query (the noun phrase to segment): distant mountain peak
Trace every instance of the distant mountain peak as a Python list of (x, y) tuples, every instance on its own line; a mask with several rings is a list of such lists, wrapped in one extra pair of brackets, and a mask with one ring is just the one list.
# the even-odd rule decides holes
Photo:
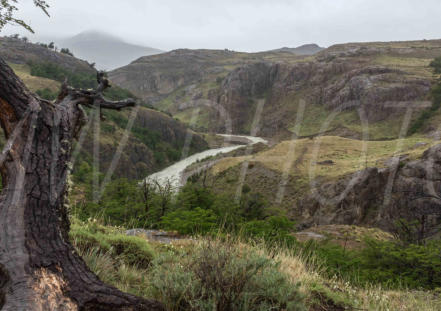
[(114, 35), (104, 32), (96, 30), (86, 30), (70, 38), (70, 40), (105, 40), (110, 41), (125, 42), (124, 40)]
[(60, 41), (61, 46), (68, 48), (79, 58), (95, 63), (98, 69), (112, 70), (113, 69), (124, 66), (141, 57), (162, 53), (163, 51), (154, 48), (128, 43), (123, 39), (108, 33), (96, 30), (86, 30), (74, 36)]

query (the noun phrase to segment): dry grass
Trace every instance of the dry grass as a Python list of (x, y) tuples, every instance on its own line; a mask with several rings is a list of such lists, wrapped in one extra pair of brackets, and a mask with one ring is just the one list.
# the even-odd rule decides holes
[(59, 91), (61, 83), (50, 79), (40, 77), (32, 76), (30, 74), (30, 69), (28, 65), (22, 64), (9, 64), (14, 71), (17, 75), (25, 84), (31, 91), (35, 92), (35, 91), (47, 88), (53, 92)]
[(369, 286), (366, 288), (358, 288), (351, 285), (336, 278), (325, 279), (317, 269), (313, 269), (306, 267), (304, 259), (300, 256), (294, 256), (285, 252), (281, 251), (275, 256), (275, 260), (280, 261), (280, 270), (291, 277), (292, 281), (296, 281), (301, 283), (301, 290), (310, 302), (314, 298), (312, 295), (317, 288), (321, 288), (327, 292), (329, 296), (337, 295), (343, 301), (351, 303), (353, 309), (362, 310), (367, 310), (390, 311), (394, 310), (407, 311), (414, 311), (418, 310), (431, 311), (440, 310), (441, 306), (441, 298), (430, 292), (410, 290), (389, 290), (381, 288), (381, 286)]
[[(281, 248), (270, 251), (262, 244), (257, 242), (252, 244), (236, 239), (230, 238), (225, 239), (216, 238), (209, 243), (222, 247), (223, 243), (226, 243), (243, 254), (255, 253), (273, 260), (279, 264), (278, 269), (294, 284), (300, 284), (299, 291), (303, 294), (307, 308), (311, 310), (335, 310), (329, 307), (329, 301), (337, 305), (344, 306), (346, 310), (357, 310), (404, 311), (425, 310), (430, 311), (441, 310), (441, 298), (435, 292), (411, 290), (390, 290), (372, 285), (365, 288), (356, 287), (336, 277), (330, 278), (324, 277), (321, 266), (315, 258), (307, 257), (299, 251), (294, 251)], [(80, 253), (91, 270), (95, 273), (105, 282), (115, 286), (120, 289), (133, 294), (152, 298), (151, 286), (152, 269), (159, 268), (142, 269), (138, 267), (125, 264), (110, 254), (97, 248), (86, 250), (79, 248)], [(156, 256), (167, 255), (165, 264), (173, 262), (167, 266), (170, 274), (177, 273), (174, 268), (178, 269), (188, 257), (207, 242), (205, 239), (187, 241), (178, 241), (172, 244), (151, 243), (146, 241), (155, 250)], [(106, 233), (119, 232), (123, 228), (105, 227), (101, 226)]]
[(385, 55), (381, 55), (374, 60), (374, 63), (379, 65), (388, 66), (386, 67), (402, 70), (414, 74), (421, 77), (425, 77), (430, 79), (432, 76), (432, 70), (429, 65), (432, 59), (421, 58), (413, 57), (400, 57)]
[[(379, 141), (363, 141), (333, 136), (325, 136), (313, 139), (302, 139), (290, 141), (284, 141), (276, 145), (270, 149), (251, 156), (246, 156), (231, 158), (225, 158), (219, 161), (212, 169), (212, 173), (218, 174), (228, 169), (245, 161), (258, 162), (271, 169), (279, 172), (283, 172), (291, 166), (290, 174), (307, 175), (314, 170), (316, 176), (331, 177), (339, 176), (369, 167), (384, 167), (386, 160), (395, 155), (405, 155), (411, 160), (420, 157), (425, 150), (431, 146), (438, 143), (428, 138), (418, 137), (405, 138), (401, 140)], [(332, 164), (322, 163), (325, 161), (332, 161)], [(425, 145), (415, 146), (418, 143), (425, 143)], [(363, 152), (366, 147), (366, 153)]]

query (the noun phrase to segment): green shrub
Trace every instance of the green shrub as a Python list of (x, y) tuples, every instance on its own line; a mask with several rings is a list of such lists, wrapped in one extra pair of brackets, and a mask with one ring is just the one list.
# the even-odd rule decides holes
[(64, 79), (67, 78), (70, 85), (77, 88), (94, 88), (97, 84), (96, 80), (96, 76), (93, 74), (81, 72), (74, 72), (56, 64), (48, 62), (34, 63), (36, 62), (31, 62), (28, 64), (30, 67), (30, 74), (33, 76), (43, 77), (61, 82), (64, 82)]
[(55, 100), (53, 99), (57, 98), (58, 93), (57, 92), (53, 92), (49, 89), (47, 88), (43, 88), (45, 89), (40, 89), (36, 91), (36, 94), (40, 97), (47, 100)]
[(79, 227), (75, 227), (69, 234), (71, 239), (76, 247), (84, 251), (89, 249), (96, 248), (103, 252), (106, 252), (110, 250), (110, 244), (107, 243), (106, 239), (103, 238), (101, 234), (93, 233), (89, 231), (84, 228)]
[(304, 248), (304, 252), (314, 254), (312, 257), (318, 259), (320, 265), (328, 276), (338, 275), (354, 284), (364, 286), (370, 283), (379, 284), (389, 288), (401, 288), (399, 287), (434, 289), (441, 286), (441, 258), (440, 253), (441, 245), (441, 241), (431, 241), (423, 245), (410, 244), (404, 245), (395, 241), (386, 241), (366, 240), (364, 249), (358, 250), (349, 250), (334, 244), (327, 241), (321, 242), (308, 242)]
[(264, 239), (265, 241), (269, 241), (273, 242), (275, 241), (289, 243), (294, 243), (296, 239), (292, 236), (290, 234), (294, 228), (294, 223), (287, 218), (283, 216), (271, 216), (263, 220), (256, 220), (247, 222), (242, 225), (242, 229), (245, 236), (250, 237), (255, 237)]
[(113, 254), (121, 258), (125, 262), (130, 265), (137, 266), (141, 268), (148, 268), (151, 262), (154, 257), (154, 253), (151, 247), (147, 243), (144, 239), (137, 237), (120, 234), (118, 235), (111, 235), (106, 238), (108, 244), (111, 246)]
[(422, 111), (418, 118), (413, 122), (409, 129), (409, 134), (414, 134), (423, 127), (430, 118), (441, 106), (441, 76), (440, 78), (441, 72), (441, 57), (437, 57), (429, 64), (432, 68), (435, 75), (439, 75), (437, 77), (438, 82), (434, 86), (431, 91), (431, 95), (433, 103), (431, 107), (427, 109)]
[(140, 268), (148, 268), (155, 255), (154, 252), (145, 239), (134, 236), (127, 236), (110, 227), (103, 226), (92, 220), (84, 223), (74, 219), (69, 235), (73, 245), (83, 253), (87, 252), (94, 249), (102, 254), (109, 254), (127, 264), (132, 266), (136, 266)]
[(197, 248), (190, 256), (176, 259), (176, 255), (164, 255), (154, 262), (152, 267), (150, 293), (157, 299), (163, 302), (168, 310), (176, 311), (181, 310), (215, 310), (219, 311), (240, 310), (305, 310), (302, 299), (299, 293), (297, 284), (292, 284), (285, 275), (280, 272), (278, 264), (252, 250), (245, 249), (239, 250), (234, 245), (211, 242), (206, 242)]
[(216, 227), (217, 222), (217, 218), (215, 214), (210, 210), (205, 210), (198, 207), (193, 210), (179, 210), (166, 214), (162, 219), (162, 224), (165, 229), (168, 230), (178, 231), (179, 233), (186, 234), (199, 234), (206, 233), (210, 231)]

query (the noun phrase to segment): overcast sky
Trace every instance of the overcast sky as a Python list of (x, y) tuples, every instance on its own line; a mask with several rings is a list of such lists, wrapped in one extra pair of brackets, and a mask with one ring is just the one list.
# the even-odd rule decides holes
[(32, 0), (19, 0), (20, 11), (17, 15), (33, 27), (37, 34), (33, 36), (17, 27), (7, 26), (1, 34), (23, 33), (34, 41), (40, 39), (47, 41), (53, 38), (71, 36), (86, 30), (99, 30), (114, 34), (130, 42), (167, 50), (178, 48), (205, 48), (220, 49), (227, 48), (239, 51), (258, 51), (279, 48), (285, 46), (292, 47), (307, 43), (315, 43), (326, 47), (336, 43), (368, 41), (384, 41), (430, 39), (441, 38), (441, 0), (435, 0), (49, 0), (51, 17), (49, 18), (33, 6)]

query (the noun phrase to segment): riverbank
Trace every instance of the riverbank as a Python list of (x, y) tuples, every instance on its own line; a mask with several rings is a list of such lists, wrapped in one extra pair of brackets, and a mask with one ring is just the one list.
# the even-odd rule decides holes
[(160, 171), (146, 177), (145, 181), (151, 183), (157, 183), (162, 186), (169, 184), (175, 192), (184, 185), (189, 175), (184, 176), (185, 169), (194, 163), (201, 161), (209, 157), (220, 155), (218, 154), (228, 153), (243, 147), (260, 143), (268, 143), (265, 139), (258, 137), (239, 135), (217, 134), (217, 136), (224, 138), (223, 147), (210, 149), (199, 153), (194, 154)]

